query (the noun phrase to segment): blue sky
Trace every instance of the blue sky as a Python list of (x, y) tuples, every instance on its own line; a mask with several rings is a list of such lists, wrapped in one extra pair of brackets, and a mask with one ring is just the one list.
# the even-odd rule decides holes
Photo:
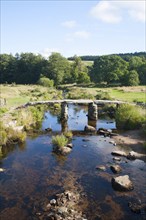
[(47, 57), (53, 52), (58, 52), (67, 57), (77, 55), (102, 55), (116, 53), (120, 53), (145, 51), (146, 47), (145, 43), (146, 37), (145, 23), (146, 19), (145, 15), (146, 13), (146, 4), (145, 0), (140, 0), (136, 1), (132, 0), (122, 0), (114, 1), (110, 0), (106, 1), (105, 0), (91, 1), (84, 0), (80, 1), (55, 1), (57, 0), (51, 1), (48, 0), (44, 1), (39, 1), (19, 0), (15, 1), (11, 0), (1, 0), (1, 53), (11, 53), (14, 55), (15, 53), (28, 52), (39, 53), (46, 57)]

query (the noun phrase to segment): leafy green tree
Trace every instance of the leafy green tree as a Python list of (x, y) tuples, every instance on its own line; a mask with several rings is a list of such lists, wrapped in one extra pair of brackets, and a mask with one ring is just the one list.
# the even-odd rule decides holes
[(17, 70), (16, 79), (16, 83), (30, 84), (34, 84), (39, 80), (41, 72), (42, 72), (42, 68), (44, 59), (41, 55), (36, 55), (32, 53), (24, 53), (20, 54), (20, 57), (17, 63)]
[(88, 83), (90, 82), (90, 78), (88, 74), (88, 68), (85, 66), (80, 57), (74, 56), (74, 60), (72, 64), (71, 73), (71, 82), (74, 83), (72, 82), (81, 83)]
[(0, 79), (0, 83), (7, 83), (5, 82), (10, 83), (15, 82), (16, 78), (15, 76), (17, 71), (17, 65), (15, 57), (14, 58), (11, 54), (7, 55), (9, 54), (1, 54), (0, 57), (0, 75), (1, 75)]
[(70, 68), (70, 66), (68, 60), (65, 58), (59, 53), (52, 53), (52, 54), (49, 58), (48, 64), (49, 62), (48, 71), (49, 69), (47, 77), (48, 76), (49, 78), (54, 80), (55, 85), (58, 85), (64, 82), (65, 76), (69, 74)]
[(111, 55), (107, 56), (101, 56), (97, 58), (94, 62), (93, 68), (91, 72), (91, 77), (92, 81), (96, 82), (97, 83), (106, 82), (107, 84), (112, 83), (119, 82), (122, 75), (124, 75), (125, 72), (127, 68), (127, 62), (125, 61), (120, 57), (116, 55)]
[(132, 70), (138, 71), (137, 72), (139, 76), (140, 84), (146, 84), (146, 58), (142, 57), (134, 56), (135, 57), (131, 57), (129, 60), (129, 68), (130, 72)]
[(132, 70), (131, 71), (127, 71), (125, 75), (124, 75), (122, 80), (122, 84), (126, 86), (135, 86), (139, 85), (139, 76), (137, 72), (138, 71)]

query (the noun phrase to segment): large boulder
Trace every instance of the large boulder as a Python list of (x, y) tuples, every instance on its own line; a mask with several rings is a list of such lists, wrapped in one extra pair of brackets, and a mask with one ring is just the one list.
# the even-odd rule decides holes
[(114, 151), (110, 154), (117, 156), (122, 156), (126, 157), (128, 155), (123, 151)]
[(129, 178), (129, 177), (128, 175), (124, 175), (124, 176), (113, 177), (112, 180), (112, 185), (115, 190), (120, 191), (129, 191), (133, 190), (134, 186), (133, 188), (133, 184)]

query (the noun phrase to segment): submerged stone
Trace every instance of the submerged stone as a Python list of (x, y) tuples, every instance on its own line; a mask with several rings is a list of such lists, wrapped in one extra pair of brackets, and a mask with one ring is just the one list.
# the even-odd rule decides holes
[(124, 175), (124, 176), (113, 177), (111, 183), (112, 181), (112, 185), (115, 190), (122, 191), (130, 191), (134, 189), (133, 184), (129, 178), (129, 177), (128, 175)]
[(106, 169), (107, 168), (103, 165), (98, 165), (100, 166), (96, 166), (96, 170), (97, 169), (101, 171), (105, 171)]

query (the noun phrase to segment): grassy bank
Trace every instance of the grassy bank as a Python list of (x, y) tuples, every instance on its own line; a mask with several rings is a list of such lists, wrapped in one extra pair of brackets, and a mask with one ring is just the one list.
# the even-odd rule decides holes
[[(127, 87), (109, 87), (105, 88), (91, 87), (81, 87), (75, 86), (71, 87), (71, 84), (67, 89), (66, 97), (69, 98), (76, 98), (74, 97), (80, 98), (84, 98), (99, 99), (99, 98), (98, 94), (101, 93), (108, 94), (107, 97), (107, 99), (116, 100), (118, 100), (130, 102), (140, 102), (145, 103), (146, 101), (146, 96), (145, 92), (146, 92), (145, 86)], [(102, 95), (101, 98), (102, 100)], [(105, 97), (104, 100), (106, 97), (105, 95)]]
[(53, 88), (50, 88), (37, 85), (15, 85), (11, 84), (9, 85), (0, 85), (1, 95), (1, 105), (6, 108), (15, 107), (16, 107), (30, 101), (48, 100), (55, 99), (62, 99), (62, 92), (57, 90)]

